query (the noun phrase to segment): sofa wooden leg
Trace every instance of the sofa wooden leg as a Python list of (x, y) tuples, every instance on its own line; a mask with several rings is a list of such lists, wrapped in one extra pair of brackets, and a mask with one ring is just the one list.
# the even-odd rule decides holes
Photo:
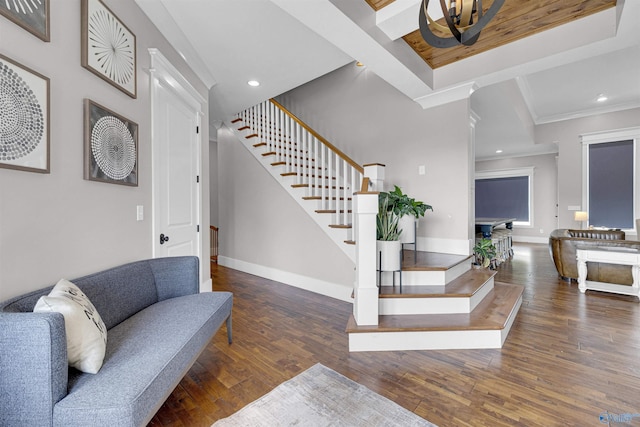
[(226, 321), (227, 334), (228, 338), (228, 343), (231, 344), (232, 342), (232, 318), (230, 314)]

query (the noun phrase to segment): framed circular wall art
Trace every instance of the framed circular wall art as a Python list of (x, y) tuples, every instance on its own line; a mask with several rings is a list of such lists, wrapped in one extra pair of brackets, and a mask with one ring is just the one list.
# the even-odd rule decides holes
[(0, 167), (43, 173), (49, 173), (50, 162), (49, 97), (49, 78), (19, 64), (0, 54)]
[(133, 98), (137, 98), (136, 49), (136, 37), (100, 0), (82, 0), (81, 6), (82, 26), (82, 66), (116, 87)]
[(138, 128), (137, 124), (90, 100), (85, 98), (85, 137), (84, 150), (85, 164), (84, 171), (85, 179), (132, 186), (138, 186)]

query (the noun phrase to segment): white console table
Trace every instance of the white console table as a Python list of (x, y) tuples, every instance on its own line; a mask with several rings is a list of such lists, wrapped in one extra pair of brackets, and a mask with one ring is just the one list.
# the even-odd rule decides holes
[[(614, 247), (603, 247), (583, 248), (577, 247), (578, 285), (580, 292), (585, 293), (587, 289), (629, 295), (640, 298), (640, 250), (630, 248)], [(586, 280), (587, 274), (587, 262), (599, 262), (613, 264), (631, 265), (633, 282), (632, 286), (591, 281)]]

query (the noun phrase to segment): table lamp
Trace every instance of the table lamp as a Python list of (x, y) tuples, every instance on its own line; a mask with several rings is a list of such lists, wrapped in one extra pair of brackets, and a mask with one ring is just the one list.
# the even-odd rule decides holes
[(588, 221), (588, 213), (584, 211), (575, 211), (574, 214), (574, 220), (578, 222), (580, 222), (580, 229), (583, 229), (583, 224), (581, 223)]

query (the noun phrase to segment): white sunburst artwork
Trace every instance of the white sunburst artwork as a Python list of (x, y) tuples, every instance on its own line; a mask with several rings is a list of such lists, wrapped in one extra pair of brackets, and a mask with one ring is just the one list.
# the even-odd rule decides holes
[(97, 75), (120, 89), (131, 97), (136, 98), (136, 42), (135, 35), (99, 0), (82, 0), (82, 65)]
[(0, 14), (27, 30), (44, 41), (49, 41), (49, 0), (0, 0)]

